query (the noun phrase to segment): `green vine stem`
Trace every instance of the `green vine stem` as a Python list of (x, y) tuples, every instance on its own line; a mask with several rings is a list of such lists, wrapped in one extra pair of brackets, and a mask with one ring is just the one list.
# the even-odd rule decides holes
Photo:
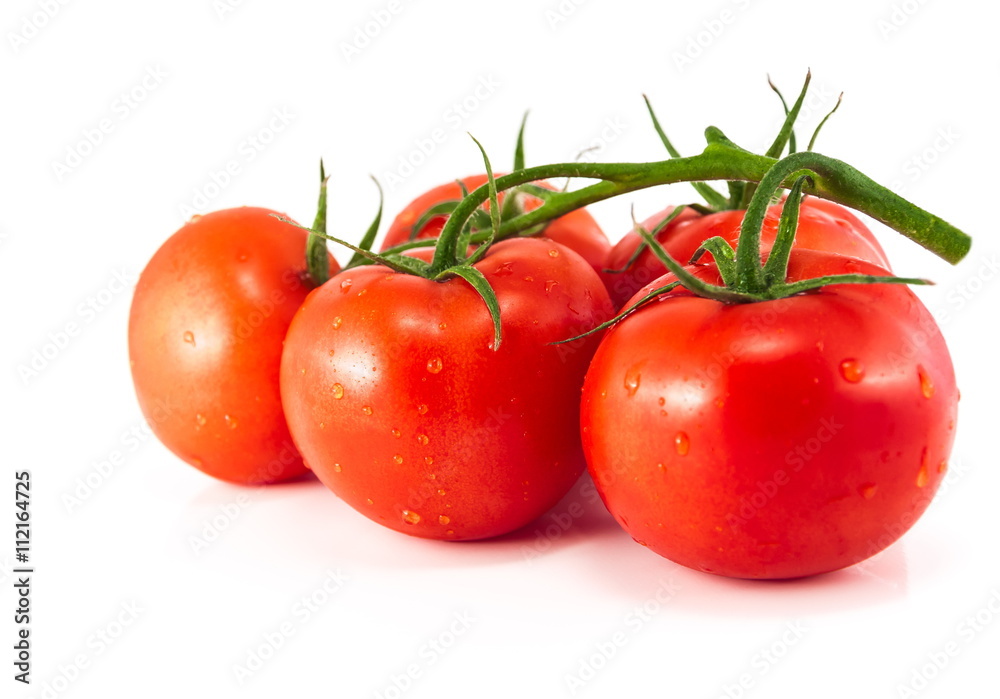
[[(648, 163), (568, 163), (539, 166), (520, 170), (496, 179), (495, 188), (501, 191), (538, 180), (564, 177), (602, 180), (572, 192), (554, 192), (545, 197), (544, 204), (538, 208), (503, 222), (497, 231), (489, 233), (497, 240), (510, 238), (579, 208), (623, 194), (654, 186), (686, 181), (711, 181), (722, 180), (761, 183), (778, 159), (749, 152), (734, 144), (716, 126), (706, 129), (708, 144), (700, 155)], [(955, 264), (965, 257), (971, 246), (971, 238), (950, 224), (906, 200), (844, 162), (813, 152), (799, 152), (785, 158), (787, 172), (780, 182), (780, 188), (791, 189), (801, 170), (809, 170), (810, 178), (802, 190), (807, 194), (830, 200), (866, 214), (903, 234), (950, 263)], [(471, 216), (490, 196), (490, 186), (484, 184), (463, 199), (449, 218), (441, 232), (430, 269), (431, 274), (439, 274), (455, 263), (460, 235)]]

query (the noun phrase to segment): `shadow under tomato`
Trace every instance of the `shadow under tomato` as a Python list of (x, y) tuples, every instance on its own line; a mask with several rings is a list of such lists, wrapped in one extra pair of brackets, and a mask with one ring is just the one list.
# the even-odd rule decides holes
[(669, 605), (673, 613), (727, 617), (786, 618), (843, 612), (885, 604), (908, 595), (909, 571), (906, 548), (898, 543), (872, 558), (845, 569), (819, 575), (787, 580), (754, 580), (727, 578), (689, 569), (629, 541), (605, 546), (591, 558), (595, 563), (580, 576), (590, 581), (603, 595), (620, 595), (625, 605), (639, 603), (648, 598), (666, 581), (676, 592)]

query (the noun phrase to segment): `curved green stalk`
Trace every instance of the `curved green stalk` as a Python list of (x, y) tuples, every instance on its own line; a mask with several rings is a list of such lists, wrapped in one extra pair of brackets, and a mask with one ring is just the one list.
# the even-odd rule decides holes
[[(773, 158), (752, 153), (733, 144), (714, 126), (705, 131), (709, 144), (700, 155), (648, 163), (564, 163), (527, 168), (496, 179), (496, 188), (501, 191), (536, 180), (565, 177), (597, 179), (601, 181), (571, 192), (555, 193), (539, 208), (503, 222), (495, 236), (497, 240), (508, 238), (579, 208), (622, 194), (655, 186), (684, 181), (734, 180), (760, 183), (778, 161)], [(866, 214), (903, 234), (952, 264), (964, 258), (971, 246), (971, 239), (963, 232), (884, 187), (844, 162), (813, 152), (800, 152), (784, 158), (780, 186), (788, 190), (794, 184), (796, 171), (808, 169), (814, 174), (803, 189), (804, 193), (833, 201)], [(471, 193), (457, 206), (441, 232), (438, 245), (453, 249), (458, 235), (473, 212), (489, 198), (489, 187), (484, 185)], [(440, 274), (446, 264), (432, 270)], [(770, 177), (779, 177), (776, 170)]]

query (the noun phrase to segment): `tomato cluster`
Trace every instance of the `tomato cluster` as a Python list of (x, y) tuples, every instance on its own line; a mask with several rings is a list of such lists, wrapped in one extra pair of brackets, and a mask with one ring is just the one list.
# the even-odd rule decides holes
[(272, 483), (312, 472), (341, 499), (370, 519), (408, 535), (447, 540), (485, 539), (516, 530), (551, 508), (588, 469), (607, 508), (633, 539), (677, 563), (715, 574), (751, 578), (791, 578), (834, 570), (861, 561), (887, 546), (920, 516), (943, 477), (954, 438), (958, 393), (948, 350), (934, 320), (911, 290), (892, 275), (884, 251), (867, 227), (845, 207), (801, 191), (812, 185), (789, 155), (760, 177), (791, 192), (781, 201), (762, 183), (719, 211), (700, 206), (671, 207), (637, 225), (614, 247), (588, 212), (522, 168), (500, 179), (488, 172), (434, 188), (403, 209), (388, 228), (379, 254), (369, 252), (370, 239), (343, 271), (330, 256), (318, 276), (306, 262), (307, 233), (267, 209), (241, 208), (210, 213), (186, 224), (157, 251), (140, 278), (131, 310), (129, 344), (134, 382), (142, 411), (171, 407), (152, 427), (162, 442), (184, 460), (214, 477), (238, 483)]

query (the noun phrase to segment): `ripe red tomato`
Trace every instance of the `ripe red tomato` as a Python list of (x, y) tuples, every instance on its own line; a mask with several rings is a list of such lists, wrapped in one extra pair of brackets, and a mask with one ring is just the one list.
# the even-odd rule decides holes
[[(590, 214), (585, 209), (577, 209), (549, 223), (544, 232), (544, 236), (570, 248), (583, 257), (596, 271), (601, 272), (611, 247), (606, 235)], [(453, 181), (431, 189), (415, 199), (397, 215), (389, 227), (381, 247), (382, 251), (410, 240), (412, 228), (432, 206), (447, 201), (459, 200), (463, 193), (457, 182)], [(438, 236), (448, 216), (438, 216), (430, 219), (417, 234), (415, 238), (432, 238)], [(484, 174), (466, 177), (462, 181), (469, 192), (487, 183), (488, 177)], [(524, 211), (531, 211), (541, 206), (543, 202), (538, 198), (521, 193)], [(506, 192), (499, 192), (498, 199), (502, 206)], [(554, 190), (550, 184), (541, 181), (539, 185)]]
[[(874, 555), (904, 533), (927, 507), (945, 472), (954, 434), (958, 395), (950, 355), (932, 316), (908, 287), (892, 284), (840, 284), (779, 300), (727, 305), (678, 289), (636, 311), (608, 331), (588, 371), (583, 394), (581, 425), (588, 466), (609, 510), (634, 539), (673, 561), (698, 570), (740, 578), (794, 578), (839, 569)], [(886, 275), (884, 270), (864, 261), (816, 251), (792, 250), (789, 281), (846, 273)], [(714, 264), (692, 266), (699, 278), (720, 283)], [(635, 299), (674, 278), (668, 274), (639, 292)]]
[[(806, 197), (802, 203), (794, 247), (832, 252), (872, 262), (886, 269), (890, 269), (885, 253), (871, 231), (849, 210), (837, 204), (815, 197)], [(656, 237), (667, 252), (682, 264), (686, 264), (705, 240), (719, 235), (735, 246), (738, 239), (745, 211), (736, 209), (702, 216), (688, 207)], [(617, 308), (621, 308), (641, 287), (665, 273), (666, 269), (648, 248), (642, 251), (634, 263), (621, 273), (604, 273), (602, 277)], [(626, 234), (615, 246), (607, 257), (605, 268), (612, 270), (623, 269), (642, 242), (640, 235), (633, 230)], [(782, 207), (780, 203), (768, 208), (761, 236), (763, 247), (773, 244)], [(650, 232), (676, 208), (669, 207), (641, 223)]]
[(239, 483), (264, 483), (292, 478), (306, 470), (292, 442), (282, 410), (278, 381), (282, 345), (290, 320), (313, 286), (305, 280), (306, 232), (273, 218), (269, 209), (246, 207), (213, 212), (191, 220), (165, 242), (148, 263), (136, 287), (129, 320), (129, 349), (134, 383), (140, 406), (160, 441), (183, 460), (216, 478)]
[(497, 243), (475, 267), (488, 279), (499, 301), (504, 337), (499, 350), (492, 350), (494, 328), (483, 300), (464, 279), (456, 277), (437, 282), (374, 265), (345, 270), (310, 295), (290, 326), (281, 367), (281, 392), (293, 438), (315, 474), (348, 504), (371, 519), (400, 532), (428, 538), (457, 540), (486, 538), (512, 531), (544, 513), (568, 491), (584, 469), (578, 422), (579, 391), (598, 338), (590, 337), (565, 345), (548, 344), (582, 333), (610, 317), (612, 307), (599, 278), (580, 256), (551, 240), (518, 238)]

